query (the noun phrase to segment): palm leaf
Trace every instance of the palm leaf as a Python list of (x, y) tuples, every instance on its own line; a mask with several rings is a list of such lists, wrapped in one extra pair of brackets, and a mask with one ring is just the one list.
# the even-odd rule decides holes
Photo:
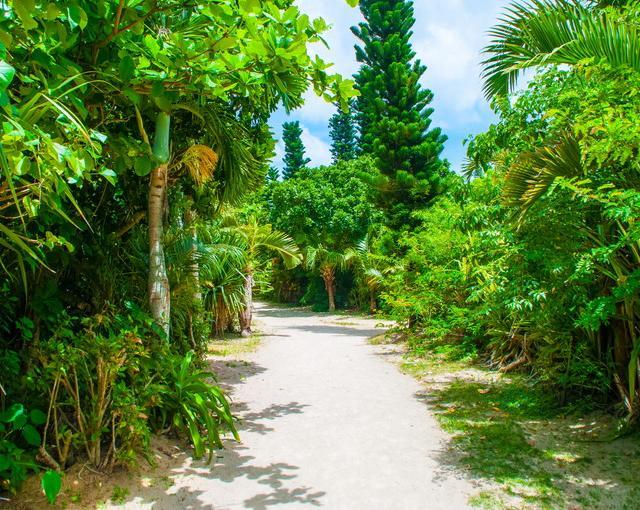
[(523, 153), (507, 172), (503, 189), (503, 196), (506, 204), (520, 207), (525, 211), (547, 191), (557, 177), (573, 177), (579, 175), (583, 172), (581, 161), (580, 147), (576, 139), (570, 134), (565, 134), (557, 144), (550, 146), (544, 146), (534, 151)]
[(516, 2), (507, 9), (497, 25), (490, 30), (491, 41), (484, 51), (488, 56), (482, 64), (485, 96), (490, 99), (500, 95), (505, 95), (514, 89), (523, 70), (545, 65), (575, 65), (590, 58), (614, 67), (628, 67), (640, 72), (640, 39), (637, 27), (629, 23), (622, 22), (607, 10), (591, 9), (576, 0), (531, 0), (526, 2)]

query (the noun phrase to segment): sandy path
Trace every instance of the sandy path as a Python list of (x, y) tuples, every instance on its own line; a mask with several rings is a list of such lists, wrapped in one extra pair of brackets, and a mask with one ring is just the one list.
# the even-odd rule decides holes
[(467, 509), (467, 497), (472, 491), (470, 484), (454, 472), (446, 459), (445, 438), (424, 403), (419, 400), (420, 386), (411, 377), (405, 376), (366, 340), (379, 334), (374, 321), (258, 305), (257, 318), (261, 329), (269, 335), (256, 353), (244, 356), (244, 373), (232, 386), (237, 412), (245, 420), (241, 427), (242, 444), (232, 445), (221, 454), (214, 468), (183, 458), (171, 471), (171, 485), (137, 497), (134, 493), (118, 508), (189, 509), (229, 509), (308, 508), (318, 507), (338, 510)]

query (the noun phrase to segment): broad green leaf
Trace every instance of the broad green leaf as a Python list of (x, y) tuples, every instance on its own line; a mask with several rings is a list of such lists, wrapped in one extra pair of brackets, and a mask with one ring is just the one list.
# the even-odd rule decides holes
[(45, 413), (38, 409), (35, 409), (30, 412), (30, 418), (31, 422), (35, 425), (43, 425), (46, 423), (47, 417)]
[(113, 170), (109, 169), (104, 169), (99, 173), (104, 177), (105, 177), (110, 184), (115, 185), (117, 181), (117, 176), (115, 172)]
[(48, 500), (50, 504), (54, 503), (61, 489), (62, 483), (61, 476), (57, 471), (49, 470), (45, 472), (41, 479), (41, 485), (44, 493)]
[(0, 421), (6, 423), (12, 423), (16, 421), (19, 417), (24, 415), (24, 406), (21, 404), (14, 404), (6, 411), (0, 415)]
[(153, 167), (153, 163), (149, 157), (145, 156), (140, 156), (142, 157), (137, 158), (134, 164), (134, 169), (136, 174), (140, 176), (146, 176), (152, 171)]
[(123, 57), (119, 65), (119, 69), (120, 77), (124, 82), (128, 82), (134, 77), (135, 71), (135, 63), (133, 59), (130, 55), (125, 55), (127, 56)]
[(67, 15), (69, 26), (73, 30), (79, 26), (82, 31), (87, 26), (88, 20), (86, 12), (82, 8), (78, 6), (69, 6), (67, 9)]
[(35, 0), (21, 0), (13, 2), (13, 7), (25, 30), (29, 31), (35, 28), (37, 28), (38, 24), (33, 18), (33, 14), (36, 9)]
[(129, 88), (128, 88), (124, 90), (124, 94), (134, 105), (139, 106), (141, 102), (141, 98), (140, 94)]
[(150, 35), (148, 33), (144, 38), (144, 43), (151, 53), (153, 57), (156, 57), (160, 50), (160, 46), (156, 39)]
[(34, 446), (39, 446), (41, 442), (41, 437), (38, 431), (30, 424), (26, 424), (22, 429), (21, 433), (23, 437), (29, 445)]
[(6, 62), (4, 61), (0, 61), (0, 92), (4, 92), (12, 82), (15, 75), (15, 68)]

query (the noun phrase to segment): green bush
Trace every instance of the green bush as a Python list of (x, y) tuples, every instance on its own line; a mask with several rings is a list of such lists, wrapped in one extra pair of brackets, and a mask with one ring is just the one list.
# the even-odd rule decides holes
[(208, 371), (198, 369), (196, 365), (195, 354), (191, 351), (184, 356), (173, 356), (165, 362), (167, 371), (163, 381), (157, 389), (161, 400), (154, 410), (159, 416), (161, 425), (170, 424), (176, 431), (190, 438), (196, 458), (201, 458), (207, 451), (209, 463), (211, 461), (215, 448), (224, 448), (220, 438), (225, 431), (229, 431), (235, 439), (239, 439), (227, 397), (220, 388), (214, 385), (215, 375)]
[(12, 492), (16, 490), (25, 479), (30, 472), (37, 472), (39, 468), (35, 460), (36, 453), (41, 443), (41, 436), (39, 431), (45, 423), (47, 418), (43, 412), (37, 409), (29, 411), (21, 403), (16, 403), (0, 413), (0, 489)]

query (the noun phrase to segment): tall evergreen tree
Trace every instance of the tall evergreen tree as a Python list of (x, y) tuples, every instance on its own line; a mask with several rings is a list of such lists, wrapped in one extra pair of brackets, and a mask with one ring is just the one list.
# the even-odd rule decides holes
[(332, 116), (329, 122), (329, 132), (331, 140), (331, 151), (334, 163), (341, 161), (348, 161), (356, 158), (358, 150), (356, 136), (356, 129), (353, 114), (354, 103), (351, 101), (349, 111), (344, 111), (339, 109), (337, 113)]
[(356, 76), (357, 87), (361, 94), (357, 100), (357, 119), (360, 131), (360, 147), (363, 153), (372, 154), (386, 180), (380, 184), (380, 200), (393, 223), (406, 223), (412, 210), (423, 205), (438, 192), (447, 164), (440, 158), (446, 138), (439, 129), (430, 129), (433, 110), (429, 105), (433, 98), (432, 91), (422, 88), (419, 82), (426, 69), (416, 58), (410, 42), (415, 21), (413, 3), (406, 0), (361, 0), (360, 8), (366, 21), (351, 29), (362, 42), (363, 46), (356, 46), (356, 58), (362, 65)]
[(278, 181), (280, 173), (278, 169), (274, 166), (270, 166), (267, 172), (266, 177), (266, 182), (269, 183)]
[(293, 122), (285, 122), (283, 125), (283, 139), (285, 147), (283, 178), (288, 179), (295, 176), (297, 172), (305, 167), (311, 160), (305, 157), (305, 148), (301, 138), (302, 134), (302, 130), (298, 121)]

